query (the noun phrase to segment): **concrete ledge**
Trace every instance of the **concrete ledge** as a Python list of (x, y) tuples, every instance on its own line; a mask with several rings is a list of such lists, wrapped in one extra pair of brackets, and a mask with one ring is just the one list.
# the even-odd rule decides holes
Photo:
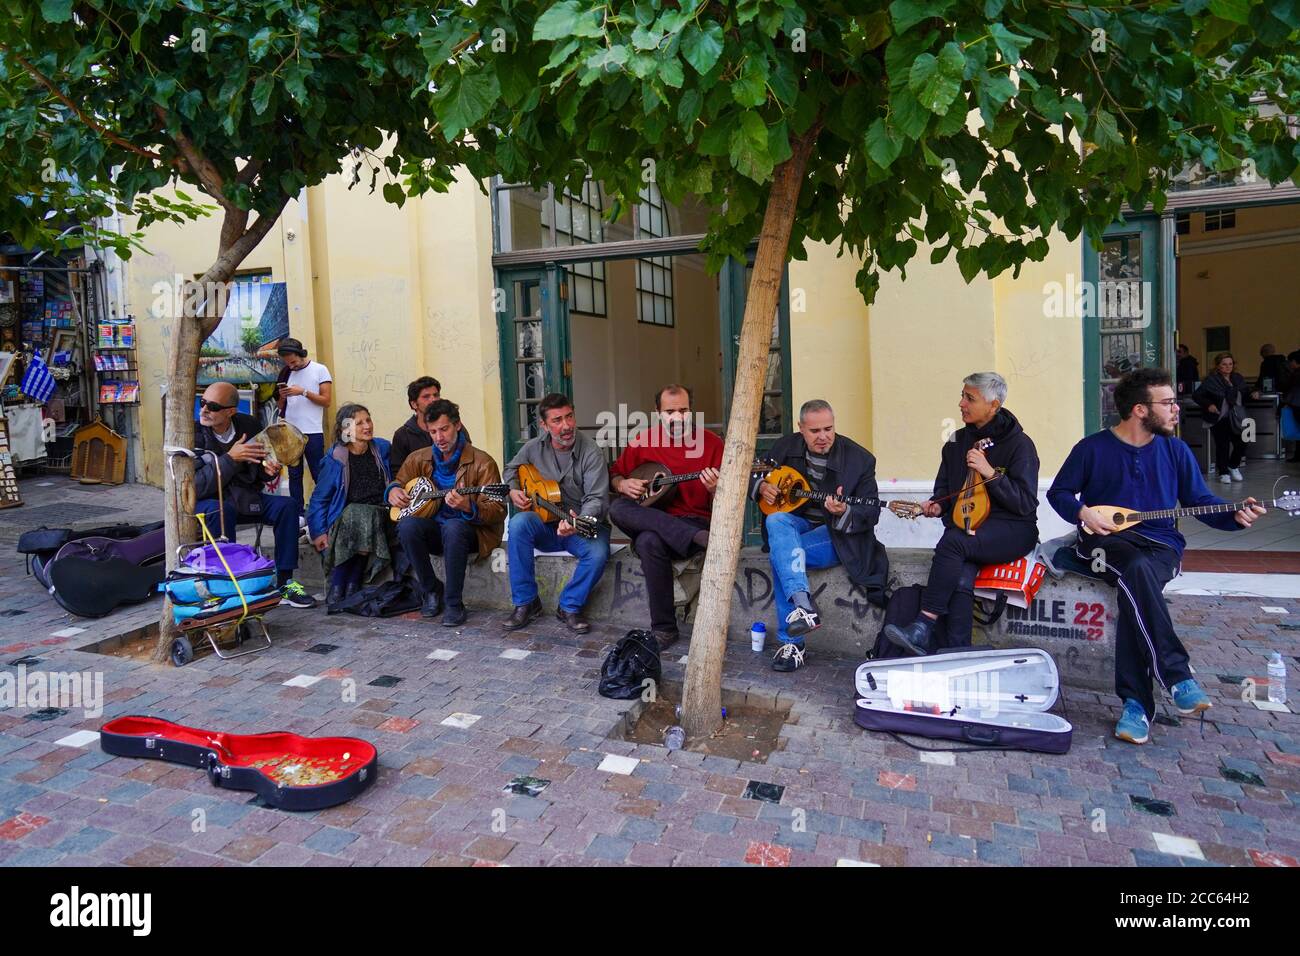
[[(1029, 610), (1010, 607), (991, 628), (976, 627), (974, 642), (999, 647), (1039, 647), (1052, 654), (1066, 684), (1107, 692), (1113, 688), (1116, 599), (1115, 590), (1090, 578), (1069, 574), (1059, 581), (1048, 576)], [(808, 639), (811, 649), (851, 660), (863, 660), (883, 626), (883, 611), (867, 602), (863, 593), (848, 582), (842, 567), (809, 572), (810, 583), (826, 624)], [(638, 558), (625, 547), (617, 546), (585, 610), (591, 619), (621, 630), (648, 626), (645, 585)], [(754, 547), (742, 551), (733, 590), (728, 640), (748, 644), (752, 622), (766, 622), (771, 646), (776, 632), (771, 570), (767, 555)], [(499, 548), (490, 559), (473, 562), (467, 574), (465, 602), (472, 608), (511, 609), (505, 552)], [(535, 561), (540, 594), (549, 614), (571, 573), (575, 559), (567, 555), (539, 555)], [(892, 587), (926, 582), (933, 552), (927, 549), (890, 548)], [(300, 560), (300, 579), (312, 587), (322, 582), (319, 558), (305, 545)], [(679, 591), (679, 615), (689, 624), (695, 611)]]

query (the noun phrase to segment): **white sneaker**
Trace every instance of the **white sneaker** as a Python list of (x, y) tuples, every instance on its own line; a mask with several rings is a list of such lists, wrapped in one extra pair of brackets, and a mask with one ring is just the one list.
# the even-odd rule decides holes
[(1219, 482), (1223, 484), (1232, 484), (1232, 478), (1226, 474), (1219, 477)]
[(1233, 468), (1235, 469), (1230, 469), (1229, 473), (1232, 481), (1236, 481), (1239, 482), (1244, 481), (1244, 477), (1239, 469)]

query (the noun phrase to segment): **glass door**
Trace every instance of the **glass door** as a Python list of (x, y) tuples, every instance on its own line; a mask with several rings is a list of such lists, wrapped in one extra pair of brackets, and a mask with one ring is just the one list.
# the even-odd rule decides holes
[(1084, 284), (1077, 292), (1076, 302), (1081, 308), (1084, 330), (1085, 425), (1089, 433), (1114, 424), (1119, 420), (1113, 401), (1114, 387), (1121, 375), (1134, 368), (1160, 366), (1164, 358), (1160, 303), (1159, 220), (1151, 217), (1114, 225), (1105, 231), (1101, 251), (1084, 250)]
[(498, 315), (505, 422), (504, 453), (506, 461), (512, 458), (522, 444), (539, 433), (538, 406), (545, 394), (556, 391), (568, 394), (571, 389), (566, 296), (562, 270), (552, 266), (522, 270), (501, 270), (498, 274), (498, 304), (501, 309)]

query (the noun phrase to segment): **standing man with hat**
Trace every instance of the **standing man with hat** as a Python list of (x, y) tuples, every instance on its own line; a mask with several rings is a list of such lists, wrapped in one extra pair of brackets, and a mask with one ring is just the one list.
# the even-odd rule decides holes
[(323, 410), (329, 405), (332, 397), (332, 375), (322, 363), (308, 360), (308, 353), (299, 340), (292, 338), (283, 338), (276, 349), (289, 371), (287, 381), (278, 385), (279, 395), (284, 401), (284, 419), (301, 431), (307, 440), (302, 462), (289, 468), (290, 494), (297, 506), (300, 518), (304, 513), (303, 461), (307, 465), (315, 482), (324, 450)]

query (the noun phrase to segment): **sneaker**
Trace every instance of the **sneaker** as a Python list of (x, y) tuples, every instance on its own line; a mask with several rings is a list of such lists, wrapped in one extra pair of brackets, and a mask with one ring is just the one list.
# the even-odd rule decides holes
[(301, 584), (293, 580), (291, 580), (281, 587), (282, 602), (294, 607), (307, 609), (316, 607), (318, 603), (316, 599), (305, 590)]
[(1232, 468), (1229, 472), (1232, 481), (1240, 482), (1245, 480), (1241, 471), (1236, 468)]
[(1222, 484), (1232, 484), (1232, 479), (1229, 474), (1224, 474), (1219, 477), (1219, 482)]
[(1212, 705), (1208, 696), (1193, 677), (1173, 685), (1171, 691), (1176, 708), (1182, 716), (1193, 716), (1209, 709)]
[(786, 633), (791, 637), (800, 637), (821, 626), (819, 611), (807, 591), (800, 591), (791, 595), (793, 608), (785, 619)]
[(783, 643), (775, 654), (771, 666), (774, 671), (787, 672), (794, 671), (805, 664), (806, 652), (804, 642), (795, 642)]
[(1115, 737), (1126, 742), (1140, 745), (1148, 742), (1150, 724), (1145, 712), (1141, 705), (1137, 701), (1130, 699), (1125, 701), (1123, 713), (1115, 729)]

